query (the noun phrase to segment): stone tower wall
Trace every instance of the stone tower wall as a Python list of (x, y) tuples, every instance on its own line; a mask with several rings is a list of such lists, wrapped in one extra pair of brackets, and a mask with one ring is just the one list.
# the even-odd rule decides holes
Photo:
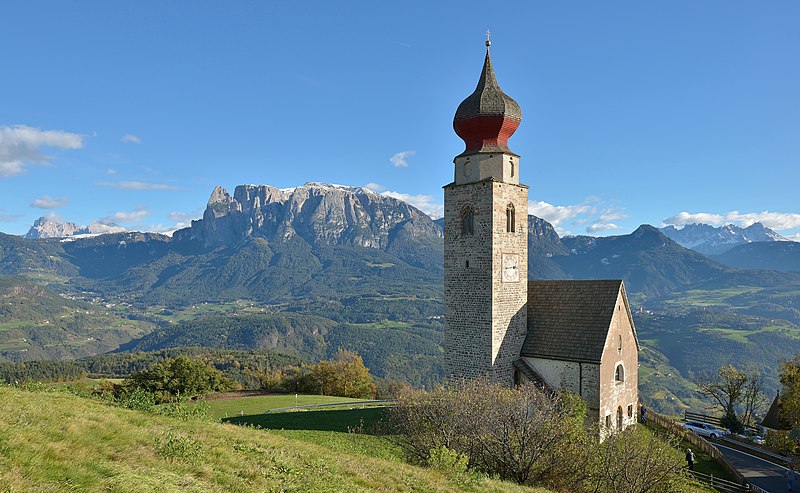
[[(446, 374), (452, 380), (486, 377), (509, 385), (513, 383), (513, 361), (518, 358), (527, 330), (527, 186), (487, 180), (445, 187), (445, 346)], [(462, 212), (467, 205), (474, 209), (474, 229), (471, 235), (462, 235)], [(515, 211), (515, 233), (506, 232), (506, 211), (508, 204), (513, 204)], [(516, 263), (516, 281), (503, 280), (504, 263)]]

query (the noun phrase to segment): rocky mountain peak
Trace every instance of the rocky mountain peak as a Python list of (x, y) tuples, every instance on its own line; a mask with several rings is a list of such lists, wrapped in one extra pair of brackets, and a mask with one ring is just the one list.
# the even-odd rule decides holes
[(695, 250), (706, 255), (719, 255), (737, 246), (745, 243), (767, 241), (789, 241), (758, 221), (745, 229), (733, 224), (729, 224), (717, 227), (711, 225), (699, 223), (686, 225), (679, 229), (674, 226), (662, 227), (660, 231), (682, 246)]
[(33, 239), (60, 238), (72, 237), (82, 235), (95, 235), (122, 232), (126, 229), (113, 224), (104, 224), (97, 222), (93, 222), (87, 226), (81, 226), (75, 223), (62, 221), (55, 217), (43, 216), (34, 221), (33, 225), (26, 234), (24, 238)]
[[(408, 248), (405, 258), (430, 257), (431, 251), (435, 257), (441, 250), (442, 229), (427, 215), (401, 200), (379, 194), (366, 188), (315, 182), (308, 182), (301, 186), (282, 189), (267, 185), (238, 185), (231, 196), (223, 187), (216, 187), (212, 193), (202, 220), (192, 221), (192, 227), (176, 232), (174, 238), (179, 241), (190, 239), (200, 242), (208, 248), (223, 245), (237, 245), (251, 238), (264, 238), (269, 241), (284, 242), (296, 239), (306, 242), (313, 247), (321, 245), (334, 246), (347, 245), (378, 249), (394, 253)], [(414, 250), (420, 248), (431, 250), (425, 256)]]

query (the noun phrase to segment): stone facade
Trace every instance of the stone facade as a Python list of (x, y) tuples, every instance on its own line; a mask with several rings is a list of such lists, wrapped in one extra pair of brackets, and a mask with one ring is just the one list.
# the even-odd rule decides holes
[[(527, 333), (527, 211), (528, 189), (523, 185), (503, 181), (504, 174), (509, 178), (510, 165), (517, 166), (517, 155), (498, 153), (484, 156), (476, 155), (456, 158), (455, 182), (445, 187), (444, 237), (445, 285), (445, 355), (447, 375), (451, 380), (487, 376), (496, 381), (511, 385), (513, 381), (513, 361), (519, 358), (519, 351)], [(472, 232), (464, 232), (464, 215), (468, 210), (473, 216)], [(464, 165), (470, 156), (475, 168), (464, 175)], [(513, 214), (513, 227), (508, 221)]]
[(638, 391), (638, 344), (622, 280), (569, 281), (528, 281), (528, 187), (519, 183), (519, 157), (508, 148), (507, 142), (521, 122), (522, 114), (517, 103), (501, 91), (494, 75), (487, 43), (487, 52), (481, 77), (475, 91), (460, 104), (454, 119), (454, 130), (465, 142), (466, 150), (454, 159), (454, 180), (444, 188), (445, 356), (447, 378), (452, 382), (464, 379), (485, 378), (510, 386), (527, 377), (540, 385), (569, 390), (581, 396), (589, 406), (588, 421), (601, 424), (601, 437), (636, 422)]
[[(600, 366), (600, 394), (599, 409), (601, 424), (612, 430), (624, 429), (631, 424), (635, 424), (638, 411), (638, 344), (633, 326), (628, 304), (623, 291), (621, 291), (616, 303), (615, 314), (612, 318)], [(617, 367), (621, 367), (621, 381), (617, 377)]]

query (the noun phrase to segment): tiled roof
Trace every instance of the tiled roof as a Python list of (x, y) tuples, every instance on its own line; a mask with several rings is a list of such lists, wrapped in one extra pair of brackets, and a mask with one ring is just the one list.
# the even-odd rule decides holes
[(484, 66), (477, 86), (474, 92), (459, 105), (455, 115), (455, 119), (468, 119), (480, 116), (502, 116), (520, 121), (522, 117), (521, 109), (515, 101), (501, 90), (497, 82), (493, 69), (490, 56), (487, 50)]
[(585, 362), (600, 362), (607, 335), (616, 305), (616, 301), (622, 287), (622, 280), (564, 280), (550, 281), (539, 280), (529, 281), (528, 292), (528, 333), (521, 352), (522, 356)]

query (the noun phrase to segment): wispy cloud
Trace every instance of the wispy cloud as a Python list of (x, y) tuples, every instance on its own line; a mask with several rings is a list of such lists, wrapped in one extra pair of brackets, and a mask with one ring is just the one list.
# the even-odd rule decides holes
[(116, 188), (118, 189), (139, 191), (146, 190), (163, 190), (170, 191), (177, 190), (177, 187), (171, 185), (156, 183), (151, 183), (136, 181), (122, 181), (120, 182), (97, 182), (96, 186)]
[(364, 186), (364, 187), (377, 193), (380, 193), (386, 191), (386, 187), (376, 183), (369, 183)]
[(143, 206), (132, 211), (119, 211), (109, 216), (104, 217), (98, 220), (99, 223), (108, 224), (132, 223), (140, 221), (149, 216), (152, 213)]
[(389, 160), (393, 166), (398, 167), (404, 168), (409, 166), (407, 159), (417, 154), (415, 150), (408, 150), (395, 153)]
[(15, 222), (19, 220), (22, 216), (21, 214), (15, 214), (7, 213), (4, 209), (0, 209), (0, 223), (6, 223)]
[(110, 175), (116, 175), (117, 173), (117, 171), (113, 168), (107, 168), (106, 171), (107, 174)]
[(600, 199), (596, 197), (588, 197), (582, 203), (571, 205), (556, 205), (541, 201), (530, 201), (528, 205), (528, 213), (543, 219), (552, 224), (560, 235), (573, 234), (568, 227), (572, 226), (585, 227), (585, 233), (593, 234), (622, 228), (613, 221), (628, 219), (626, 213), (617, 207), (607, 205)]
[(613, 223), (594, 222), (585, 229), (589, 233), (597, 233), (610, 230), (620, 229), (620, 226)]
[(131, 134), (126, 134), (121, 137), (121, 141), (126, 143), (141, 144), (141, 138), (135, 135)]
[(442, 203), (437, 203), (432, 195), (414, 195), (391, 191), (384, 191), (381, 195), (392, 197), (403, 201), (419, 209), (432, 218), (435, 219), (439, 218), (443, 216), (444, 207)]
[(202, 213), (198, 212), (193, 213), (177, 212), (170, 212), (168, 215), (168, 219), (173, 222), (172, 226), (167, 228), (167, 230), (176, 230), (185, 228), (191, 226), (191, 221), (198, 219), (202, 217)]
[(5, 178), (23, 173), (30, 164), (46, 165), (52, 159), (41, 150), (44, 148), (69, 149), (80, 149), (83, 145), (83, 136), (78, 134), (66, 132), (59, 130), (42, 130), (22, 125), (0, 127), (0, 178)]
[(731, 224), (735, 224), (743, 227), (747, 227), (758, 222), (771, 229), (780, 231), (800, 227), (800, 213), (785, 213), (764, 211), (758, 213), (754, 212), (746, 213), (742, 213), (738, 211), (732, 211), (724, 214), (708, 213), (704, 212), (696, 213), (690, 213), (684, 211), (663, 220), (663, 225), (668, 225), (683, 226), (696, 223), (703, 223), (715, 225)]
[(35, 208), (48, 209), (55, 209), (60, 208), (67, 205), (68, 201), (67, 197), (55, 198), (51, 197), (47, 195), (45, 195), (35, 199), (30, 205)]

